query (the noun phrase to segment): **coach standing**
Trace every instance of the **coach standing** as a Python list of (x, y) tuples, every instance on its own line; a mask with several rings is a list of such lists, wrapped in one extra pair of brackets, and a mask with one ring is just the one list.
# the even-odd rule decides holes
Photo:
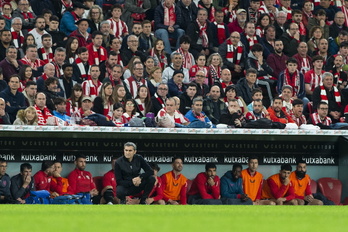
[[(137, 149), (135, 144), (131, 142), (124, 143), (124, 156), (118, 158), (115, 164), (115, 175), (117, 184), (117, 188), (116, 192), (117, 196), (121, 201), (121, 204), (125, 204), (125, 197), (131, 195), (137, 194), (144, 190), (143, 194), (141, 195), (140, 204), (146, 204), (146, 200), (150, 193), (153, 188), (155, 181), (154, 173), (149, 164), (145, 161), (143, 157), (137, 154), (136, 155)], [(145, 173), (140, 174), (141, 169), (143, 169)]]

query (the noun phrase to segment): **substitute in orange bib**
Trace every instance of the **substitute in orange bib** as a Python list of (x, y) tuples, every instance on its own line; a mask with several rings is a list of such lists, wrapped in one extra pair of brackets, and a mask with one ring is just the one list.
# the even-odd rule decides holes
[(308, 174), (306, 174), (307, 166), (306, 161), (302, 160), (301, 160), (297, 162), (296, 170), (290, 174), (290, 180), (294, 188), (295, 194), (295, 200), (299, 201), (298, 202), (298, 205), (323, 205), (323, 201), (314, 198), (311, 191), (311, 180)]
[(273, 175), (268, 178), (266, 183), (264, 185), (262, 191), (262, 199), (270, 200), (274, 202), (275, 204), (280, 205), (296, 205), (298, 204), (296, 198), (295, 200), (295, 195), (294, 188), (290, 180), (290, 176), (292, 169), (291, 165), (289, 164), (283, 164), (279, 173)]
[(163, 187), (163, 200), (168, 204), (176, 205), (180, 204), (185, 205), (187, 204), (186, 198), (187, 186), (187, 179), (183, 174), (182, 176), (181, 172), (183, 168), (183, 162), (182, 158), (178, 157), (174, 157), (173, 160), (172, 164), (173, 170), (166, 173), (161, 176), (162, 183)]

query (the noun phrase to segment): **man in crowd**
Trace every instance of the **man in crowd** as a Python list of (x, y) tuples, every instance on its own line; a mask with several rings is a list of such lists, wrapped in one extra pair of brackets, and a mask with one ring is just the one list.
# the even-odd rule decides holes
[(237, 94), (237, 96), (241, 96), (247, 105), (249, 105), (253, 100), (253, 90), (258, 88), (258, 86), (256, 82), (257, 78), (257, 72), (254, 68), (250, 68), (246, 70), (246, 74), (245, 78), (241, 78), (238, 82), (236, 86)]
[(152, 105), (152, 109), (151, 112), (153, 112), (156, 116), (160, 110), (165, 107), (165, 103), (167, 98), (168, 91), (168, 87), (167, 84), (161, 83), (157, 88), (156, 93), (151, 98)]
[(82, 87), (83, 93), (84, 96), (88, 96), (92, 98), (93, 101), (98, 95), (102, 84), (99, 80), (100, 72), (100, 67), (97, 65), (94, 65), (90, 66), (90, 77), (82, 83)]
[(186, 195), (187, 189), (187, 178), (181, 173), (183, 169), (183, 160), (179, 157), (174, 157), (172, 162), (172, 166), (173, 170), (163, 174), (161, 177), (163, 188), (163, 199), (167, 204), (176, 205), (186, 205), (187, 203), (187, 199)]
[(196, 121), (198, 120), (206, 123), (212, 126), (212, 122), (210, 120), (202, 110), (203, 108), (203, 100), (201, 97), (197, 97), (192, 100), (192, 110), (189, 110), (185, 115), (186, 118), (191, 122)]
[(214, 125), (218, 124), (223, 111), (224, 110), (226, 109), (226, 104), (222, 101), (220, 99), (221, 94), (220, 92), (220, 88), (217, 86), (213, 86), (212, 88), (211, 86), (210, 94), (205, 100), (204, 98), (203, 106), (203, 110), (207, 115), (207, 116)]
[(36, 82), (32, 81), (28, 81), (25, 86), (25, 88), (23, 92), (22, 92), (25, 97), (26, 106), (34, 106), (35, 104), (35, 98), (37, 91), (37, 86)]
[(197, 91), (197, 85), (193, 83), (190, 83), (187, 87), (186, 91), (182, 94), (179, 96), (180, 102), (180, 106), (179, 111), (183, 114), (185, 115), (190, 110), (193, 103), (193, 99), (196, 97)]
[(38, 48), (41, 48), (42, 46), (42, 35), (47, 34), (48, 34), (45, 30), (45, 20), (43, 16), (38, 16), (35, 20), (35, 28), (28, 33), (34, 36), (35, 42)]
[(274, 122), (279, 122), (285, 124), (294, 122), (290, 116), (285, 112), (282, 110), (283, 103), (282, 99), (279, 97), (275, 97), (272, 106), (271, 105), (268, 109), (268, 111), (270, 115), (270, 119)]
[(74, 61), (73, 66), (73, 80), (79, 83), (81, 83), (86, 80), (89, 79), (90, 75), (89, 71), (90, 67), (90, 66), (88, 63), (89, 53), (86, 47), (79, 47), (77, 50), (77, 52), (78, 58)]
[(100, 198), (98, 195), (98, 190), (97, 190), (91, 173), (87, 171), (85, 171), (86, 165), (86, 158), (84, 155), (80, 154), (78, 155), (77, 155), (74, 163), (75, 165), (75, 169), (68, 175), (68, 179), (69, 185), (68, 192), (72, 194), (85, 193), (89, 193), (94, 204), (99, 204), (100, 200)]
[(221, 205), (222, 203), (220, 196), (220, 179), (218, 175), (217, 177), (216, 170), (216, 165), (213, 163), (207, 163), (205, 166), (205, 172), (199, 173), (193, 181), (191, 188), (188, 193), (188, 203), (194, 205), (192, 204), (207, 205)]
[(44, 93), (40, 92), (38, 92), (35, 96), (35, 104), (34, 106), (36, 110), (38, 117), (38, 125), (39, 125), (43, 126), (47, 124), (47, 120), (53, 116), (50, 112), (46, 105), (46, 96)]
[(303, 124), (307, 124), (307, 121), (305, 115), (303, 113), (303, 101), (300, 99), (294, 99), (292, 102), (293, 109), (292, 107), (292, 112), (291, 116), (293, 120), (297, 125), (299, 127)]
[(102, 48), (103, 35), (100, 31), (96, 31), (92, 33), (92, 43), (88, 45), (87, 45), (86, 49), (87, 48), (89, 56), (88, 61), (89, 65), (95, 65), (93, 64), (99, 65), (106, 60), (107, 60), (107, 52), (105, 48), (103, 46)]
[(180, 70), (183, 72), (184, 76), (183, 84), (184, 83), (189, 83), (189, 73), (188, 69), (183, 67), (183, 55), (177, 52), (173, 52), (171, 55), (171, 62), (172, 62), (169, 67), (165, 68), (162, 74), (162, 79), (164, 83), (168, 83), (168, 81), (172, 78), (174, 73), (176, 70)]
[(286, 56), (283, 52), (284, 46), (282, 40), (277, 39), (277, 40), (274, 41), (274, 53), (271, 53), (267, 58), (267, 64), (271, 67), (273, 71), (274, 77), (278, 79), (279, 76), (281, 72), (283, 72), (286, 68), (286, 61), (288, 60), (288, 56)]
[[(126, 196), (133, 195), (141, 193), (140, 204), (146, 204), (146, 199), (148, 198), (151, 191), (156, 181), (154, 175), (153, 177), (154, 172), (149, 165), (142, 156), (136, 154), (137, 148), (135, 144), (131, 142), (124, 143), (124, 155), (116, 160), (115, 167), (115, 174), (117, 186), (116, 193), (117, 196), (120, 200), (121, 204), (126, 204)], [(145, 171), (141, 175), (141, 170)]]

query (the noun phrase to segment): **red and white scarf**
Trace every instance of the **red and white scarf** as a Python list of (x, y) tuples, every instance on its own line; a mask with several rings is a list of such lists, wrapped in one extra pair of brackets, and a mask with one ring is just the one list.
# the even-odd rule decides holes
[(337, 71), (335, 72), (331, 71), (333, 74), (334, 78), (334, 86), (337, 86), (342, 84), (343, 83), (343, 79), (341, 77), (342, 67), (339, 69), (335, 68), (335, 65), (333, 68)]
[(314, 7), (317, 6), (321, 5), (320, 4), (320, 0), (312, 0), (313, 4), (314, 2)]
[(62, 14), (68, 9), (73, 7), (73, 5), (72, 0), (69, 4), (67, 3), (63, 0), (61, 0), (62, 6), (61, 10), (61, 14)]
[[(212, 64), (209, 66), (210, 76), (213, 82), (218, 81), (220, 79), (221, 75), (221, 67), (219, 66), (218, 65), (217, 70)], [(211, 84), (212, 86), (212, 83)]]
[(37, 113), (38, 119), (38, 125), (46, 125), (47, 121), (47, 120), (49, 117), (53, 117), (53, 116), (50, 112), (48, 108), (47, 109), (46, 105), (42, 111), (37, 105), (33, 106), (35, 107)]
[[(333, 86), (335, 101), (340, 108), (341, 106), (341, 97), (340, 93), (337, 88), (336, 86)], [(320, 93), (321, 101), (323, 101), (327, 103), (328, 104), (329, 104), (326, 90), (324, 86), (325, 85), (320, 85), (321, 92)]]
[(52, 48), (50, 48), (48, 49), (48, 53), (46, 53), (46, 51), (44, 47), (40, 48), (40, 49), (42, 56), (43, 59), (42, 59), (46, 64), (52, 62), (53, 60), (53, 55)]
[[(233, 44), (232, 43), (230, 39), (228, 40), (227, 41), (227, 49), (226, 58), (229, 62), (237, 64), (237, 65), (240, 64), (243, 52), (243, 47), (241, 42), (239, 41), (237, 45), (237, 48), (235, 49)], [(237, 53), (236, 56), (236, 60), (234, 60), (235, 52)]]
[(209, 42), (206, 30), (207, 30), (207, 24), (205, 21), (203, 25), (202, 26), (198, 20), (197, 18), (196, 21), (199, 27), (199, 38), (202, 39), (202, 44), (203, 48), (207, 48), (209, 43)]
[(281, 7), (281, 11), (282, 11), (286, 13), (287, 13), (287, 20), (291, 19), (292, 17), (292, 9), (289, 7), (287, 8), (283, 6)]
[(310, 70), (313, 72), (310, 72), (311, 78), (310, 84), (311, 90), (312, 92), (317, 86), (322, 85), (322, 75), (325, 71), (322, 70), (320, 75), (317, 75), (314, 70)]
[(164, 12), (164, 23), (162, 23), (166, 26), (171, 26), (175, 25), (176, 19), (175, 6), (173, 5), (169, 8), (165, 6), (164, 2), (161, 4), (163, 4)]
[(82, 80), (86, 80), (90, 78), (90, 77), (89, 70), (87, 74), (87, 71), (86, 73), (85, 66), (80, 58), (77, 58), (75, 61), (80, 71), (81, 77)]
[(255, 35), (251, 37), (248, 35), (246, 35), (246, 39), (248, 40), (249, 48), (250, 50), (254, 44), (258, 43), (257, 36)]
[(289, 69), (285, 69), (284, 74), (284, 85), (290, 85), (293, 89), (293, 96), (297, 95), (299, 91), (300, 86), (300, 73), (297, 69), (293, 74), (291, 80), (290, 74), (288, 70)]
[[(258, 115), (255, 115), (254, 111), (249, 111), (248, 113), (247, 111), (246, 118), (246, 119), (251, 120), (257, 120), (262, 118), (266, 118), (266, 116), (264, 112), (260, 112), (262, 113)], [(241, 108), (243, 107), (240, 108), (242, 109), (245, 107)]]
[(103, 115), (110, 119), (112, 119), (113, 115), (113, 105), (109, 103), (111, 102), (107, 102), (107, 104), (104, 104), (103, 113)]
[(216, 25), (217, 31), (217, 35), (213, 35), (218, 37), (218, 41), (219, 45), (223, 43), (226, 39), (226, 31), (225, 24), (223, 23), (218, 24), (215, 20), (214, 23)]
[(52, 60), (54, 61), (50, 62), (54, 65), (55, 69), (55, 76), (59, 78), (61, 76), (64, 74), (62, 67), (63, 66), (61, 66), (57, 63), (53, 60), (55, 59)]
[(270, 12), (264, 4), (258, 9), (259, 17), (262, 14), (268, 14), (271, 18), (272, 22), (276, 21), (275, 20), (275, 16), (278, 12), (278, 9), (276, 8), (275, 7), (276, 11), (277, 12)]
[(139, 110), (142, 115), (145, 115), (145, 103), (142, 103), (140, 99), (136, 98), (138, 99), (135, 99), (135, 100), (137, 104), (137, 106)]
[(31, 66), (32, 69), (37, 70), (37, 68), (44, 65), (43, 61), (39, 59), (37, 59), (33, 62), (25, 56), (21, 59), (21, 60), (23, 64), (27, 64)]
[(185, 68), (190, 69), (194, 64), (194, 60), (192, 54), (187, 51), (188, 52), (183, 51), (181, 47), (176, 51), (181, 54), (183, 59), (183, 68)]
[(300, 127), (302, 124), (307, 124), (307, 121), (305, 115), (302, 114), (300, 117), (297, 117), (293, 114), (289, 115), (291, 116), (293, 120), (297, 125), (298, 126)]
[(302, 58), (301, 65), (301, 69), (300, 71), (304, 74), (308, 71), (309, 71), (311, 67), (310, 68), (310, 63), (308, 58), (307, 56), (304, 58)]
[[(145, 19), (146, 15), (145, 13), (133, 13), (132, 12), (131, 17), (134, 18), (134, 21), (143, 21)], [(137, 2), (136, 6), (139, 8), (143, 8), (143, 0), (137, 0)]]
[(344, 14), (345, 20), (344, 24), (348, 27), (348, 9), (344, 6), (342, 6), (341, 9)]
[(69, 57), (69, 58), (68, 61), (69, 59), (69, 64), (73, 64), (74, 62), (78, 57), (78, 56), (77, 53), (73, 54), (73, 57)]
[(24, 36), (21, 30), (19, 33), (19, 34), (11, 27), (12, 40), (15, 47), (18, 49), (22, 47), (24, 42)]
[(299, 29), (300, 35), (304, 35), (305, 37), (306, 33), (306, 29), (302, 21), (300, 23), (296, 23), (295, 21), (292, 20), (292, 23), (295, 23), (299, 26)]
[(226, 87), (232, 85), (233, 85), (232, 81), (231, 81), (228, 83), (223, 82), (221, 78), (220, 80), (220, 84), (223, 91), (224, 92), (225, 92)]
[(155, 64), (156, 65), (162, 68), (162, 70), (167, 67), (168, 63), (167, 58), (164, 53), (163, 51), (159, 56), (158, 56), (155, 51), (155, 48), (152, 48), (150, 51), (150, 56), (152, 56), (154, 58)]
[(234, 11), (233, 9), (230, 13), (229, 8), (229, 6), (226, 7), (221, 10), (223, 11), (225, 16), (229, 15), (228, 16), (228, 23), (231, 23), (235, 21), (237, 17), (235, 9)]
[(101, 83), (98, 79), (96, 84), (94, 84), (93, 80), (90, 78), (87, 79), (89, 80), (84, 81), (82, 84), (83, 95), (86, 96), (90, 96), (94, 101), (94, 98), (98, 96), (102, 83)]
[[(236, 100), (237, 98), (237, 102), (240, 108), (242, 113), (244, 113), (245, 109), (244, 108), (243, 102), (241, 101), (239, 97), (235, 97)], [(228, 107), (229, 102), (227, 98), (228, 97), (224, 97), (224, 99), (223, 99), (227, 107)]]
[[(92, 46), (93, 50), (94, 64), (99, 65), (99, 64), (107, 59), (107, 55), (105, 49), (102, 47), (101, 46), (98, 50), (95, 46)], [(91, 63), (90, 65), (92, 65)]]
[(111, 18), (107, 20), (110, 22), (111, 29), (113, 30), (115, 38), (119, 38), (123, 37), (123, 35), (128, 33), (128, 28), (126, 24), (120, 19), (117, 21), (116, 21), (112, 18)]
[(161, 104), (162, 108), (166, 107), (165, 106), (164, 100), (160, 97), (159, 97), (157, 93), (155, 93), (154, 96), (159, 103)]
[(75, 15), (77, 14), (73, 11), (70, 12), (74, 19), (75, 24), (80, 18), (78, 15)]
[(261, 38), (264, 37), (264, 29), (261, 28), (261, 26), (257, 26), (256, 29), (256, 35), (259, 35)]
[(21, 11), (21, 13), (23, 17), (24, 21), (28, 22), (30, 19), (34, 19), (35, 17), (34, 16), (30, 11), (26, 12)]
[(327, 115), (324, 119), (325, 120), (321, 120), (319, 115), (318, 113), (314, 113), (312, 114), (311, 115), (312, 122), (315, 126), (316, 125), (320, 123), (322, 123), (324, 125), (328, 126), (332, 124), (332, 122), (331, 117), (330, 119)]
[(114, 118), (113, 116), (112, 120), (113, 122), (116, 126), (117, 127), (123, 127), (126, 122), (127, 124), (127, 120), (125, 116), (123, 115), (122, 114), (120, 118)]

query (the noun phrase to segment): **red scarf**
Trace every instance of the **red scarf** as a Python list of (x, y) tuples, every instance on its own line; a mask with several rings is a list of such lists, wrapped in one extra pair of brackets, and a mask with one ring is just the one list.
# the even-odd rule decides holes
[(293, 96), (297, 95), (300, 87), (300, 74), (298, 70), (294, 71), (296, 72), (294, 74), (293, 72), (292, 79), (288, 70), (288, 69), (285, 69), (284, 74), (284, 85), (290, 85), (293, 89)]
[(86, 80), (90, 78), (90, 74), (86, 72), (85, 67), (85, 66), (80, 58), (77, 58), (75, 61), (80, 71), (81, 77), (82, 80)]
[(306, 118), (303, 114), (298, 118), (294, 116), (296, 115), (292, 114), (291, 116), (293, 120), (297, 125), (298, 126), (300, 127), (302, 124), (307, 124), (307, 122)]
[(159, 103), (160, 103), (163, 109), (165, 106), (165, 104), (162, 98), (157, 95), (159, 94), (155, 93), (154, 96)]
[[(266, 118), (266, 116), (264, 112), (260, 112), (262, 113), (258, 115), (255, 115), (254, 111), (249, 111), (248, 113), (247, 111), (246, 118), (246, 119), (251, 120), (257, 120), (262, 118)], [(241, 106), (241, 109), (244, 109), (244, 107), (242, 108)]]
[(12, 40), (15, 47), (18, 49), (22, 47), (24, 42), (24, 36), (22, 32), (23, 31), (18, 32), (14, 31), (15, 30), (11, 27)]
[(53, 116), (50, 112), (46, 106), (44, 107), (43, 112), (37, 105), (33, 106), (35, 107), (37, 113), (38, 119), (38, 125), (46, 125), (47, 121), (47, 120), (49, 117), (53, 117)]
[(216, 20), (214, 23), (216, 25), (217, 31), (218, 43), (221, 44), (227, 39), (226, 37), (225, 24), (223, 23), (217, 24)]
[(256, 35), (259, 35), (260, 37), (264, 37), (264, 30), (260, 27), (262, 26), (257, 26), (256, 29)]
[(37, 59), (33, 62), (25, 56), (21, 59), (21, 60), (23, 64), (25, 64), (30, 65), (32, 69), (37, 70), (37, 68), (44, 65), (44, 62), (42, 60), (38, 59)]
[[(340, 93), (335, 85), (334, 87), (333, 85), (335, 100), (338, 106), (341, 107), (341, 97)], [(321, 92), (320, 93), (321, 101), (323, 101), (327, 103), (328, 105), (328, 99), (325, 87), (322, 85), (320, 85)]]
[(249, 37), (249, 35), (246, 35), (247, 41), (248, 39), (249, 49), (251, 49), (254, 44), (258, 43), (257, 37), (255, 34), (253, 37)]
[(181, 54), (183, 59), (183, 68), (185, 68), (189, 69), (193, 66), (193, 62), (194, 60), (192, 54), (188, 52), (184, 52), (181, 47), (176, 51)]
[[(146, 15), (145, 13), (132, 13), (131, 16), (134, 20), (142, 22), (140, 21), (143, 21), (145, 19)], [(142, 0), (138, 0), (136, 6), (139, 8), (143, 8), (143, 2)]]
[(162, 23), (166, 26), (171, 26), (175, 25), (176, 21), (176, 19), (175, 6), (173, 5), (169, 8), (164, 5), (164, 1), (163, 3), (164, 13), (164, 23)]
[(116, 126), (117, 127), (123, 127), (126, 122), (127, 124), (127, 120), (125, 116), (123, 115), (122, 114), (120, 118), (114, 118), (113, 116), (112, 120), (113, 122)]
[[(221, 68), (222, 67), (218, 66), (216, 71), (215, 67), (212, 64), (209, 66), (210, 76), (213, 82), (218, 81), (220, 79), (221, 75)], [(212, 84), (213, 83), (209, 84), (212, 85)]]
[(164, 53), (163, 51), (159, 56), (155, 53), (155, 48), (152, 48), (150, 51), (150, 56), (152, 56), (154, 58), (155, 64), (156, 65), (162, 68), (163, 71), (164, 69), (168, 65), (167, 58)]
[(64, 74), (62, 67), (54, 61), (54, 58), (52, 62), (51, 62), (55, 67), (55, 76), (59, 78), (61, 76)]
[(95, 48), (96, 47), (92, 45), (93, 50), (93, 54), (94, 60), (93, 64), (89, 64), (91, 65), (96, 64), (96, 65), (100, 65), (100, 63), (107, 60), (107, 54), (105, 48), (101, 47), (99, 49)]
[(208, 46), (208, 38), (206, 30), (207, 30), (207, 25), (206, 21), (202, 26), (198, 20), (197, 18), (196, 21), (199, 27), (199, 36), (202, 40), (202, 44), (203, 48), (207, 48)]
[(100, 89), (100, 88), (102, 84), (99, 80), (97, 80), (97, 84), (94, 84), (93, 80), (89, 77), (88, 80), (87, 80), (82, 83), (83, 95), (88, 96), (90, 96), (94, 101), (94, 98), (98, 96)]
[(78, 17), (74, 11), (72, 11), (70, 12), (74, 19), (75, 24), (80, 18), (81, 17)]
[(330, 118), (326, 116), (324, 120), (321, 120), (319, 115), (318, 113), (315, 113), (311, 114), (312, 123), (315, 125), (318, 125), (316, 124), (322, 123), (324, 125), (328, 126), (332, 124), (332, 122), (331, 118)]
[(53, 58), (53, 55), (52, 48), (49, 48), (48, 53), (46, 53), (46, 51), (44, 47), (40, 48), (41, 53), (43, 58), (43, 60), (45, 63), (46, 64), (52, 62)]
[[(239, 40), (238, 45), (239, 46), (235, 49), (230, 39), (228, 39), (227, 42), (227, 49), (226, 58), (229, 62), (234, 63), (238, 65), (240, 64), (243, 52), (243, 47), (241, 42)], [(236, 60), (234, 60), (235, 52), (237, 52)]]
[(221, 10), (223, 11), (225, 16), (228, 16), (228, 23), (231, 23), (235, 21), (237, 17), (236, 15), (236, 11), (234, 10), (233, 9), (230, 13), (229, 8), (229, 6), (226, 7)]
[(31, 12), (29, 11), (27, 12), (21, 12), (21, 13), (23, 17), (24, 21), (28, 22), (30, 18), (31, 19), (34, 19), (35, 18)]
[(299, 26), (299, 29), (300, 35), (304, 35), (305, 37), (306, 33), (306, 29), (303, 23), (302, 24), (302, 20), (300, 23), (296, 23), (295, 21), (292, 20), (292, 23), (295, 23)]
[(72, 8), (73, 6), (72, 0), (68, 5), (64, 0), (61, 0), (62, 5), (61, 14), (62, 14), (68, 9)]
[(224, 93), (226, 88), (226, 87), (234, 84), (232, 82), (231, 80), (230, 82), (226, 84), (225, 82), (222, 82), (221, 78), (220, 81), (221, 87), (223, 90)]

